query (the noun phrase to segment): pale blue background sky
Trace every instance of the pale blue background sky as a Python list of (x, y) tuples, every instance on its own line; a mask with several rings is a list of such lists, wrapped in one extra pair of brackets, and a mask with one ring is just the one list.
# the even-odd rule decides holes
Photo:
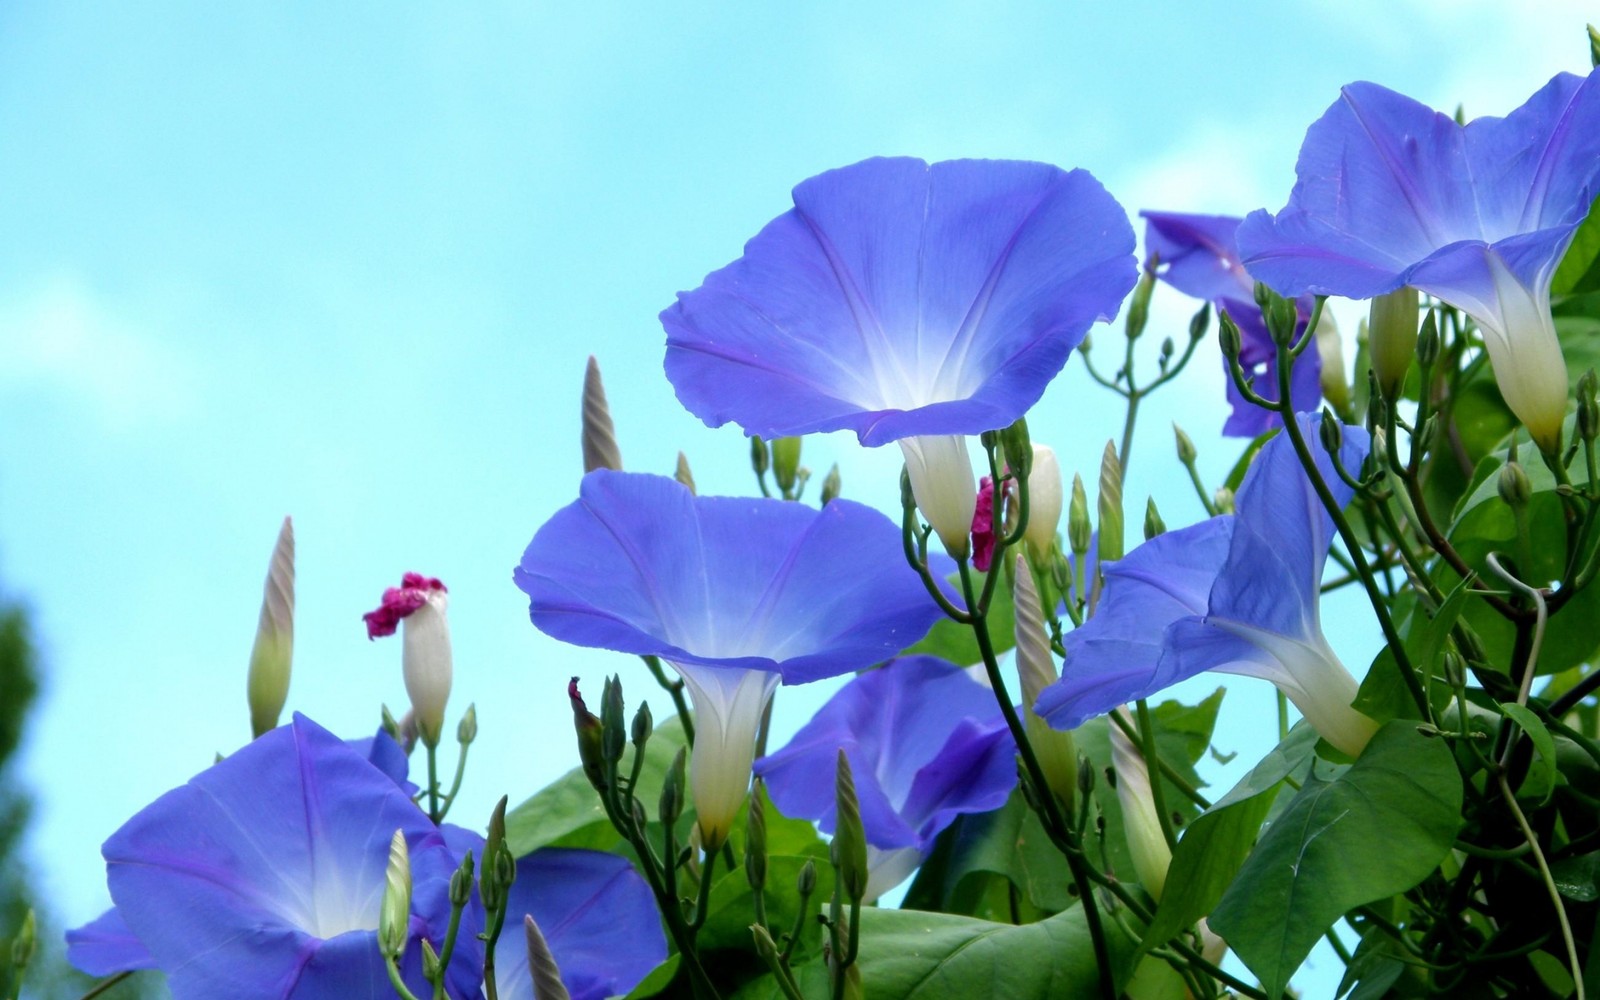
[[(648, 690), (634, 660), (563, 648), (535, 632), (508, 572), (538, 524), (576, 494), (577, 393), (586, 354), (601, 358), (628, 466), (667, 473), (683, 448), (704, 492), (747, 492), (751, 485), (738, 430), (709, 431), (678, 407), (661, 372), (660, 308), (733, 257), (805, 176), (875, 154), (1032, 158), (1091, 169), (1128, 208), (1240, 212), (1285, 201), (1301, 133), (1349, 80), (1373, 79), (1441, 107), (1504, 114), (1558, 70), (1587, 70), (1582, 4), (1359, 0), (1305, 3), (508, 4), (274, 3), (72, 4), (10, 0), (0, 21), (0, 582), (34, 609), (48, 685), (21, 774), (40, 799), (30, 849), (59, 916), (82, 923), (107, 904), (97, 845), (130, 814), (249, 735), (242, 687), (267, 557), (281, 516), (295, 516), (300, 556), (296, 670), (290, 705), (349, 735), (371, 729), (379, 700), (402, 707), (398, 642), (367, 643), (358, 617), (407, 569), (442, 577), (452, 589), (458, 711), (476, 699), (483, 728), (457, 818), (476, 825), (502, 791), (517, 801), (572, 764), (563, 679), (621, 669), (635, 698)], [(1189, 382), (1146, 413), (1128, 491), (1132, 524), (1153, 492), (1173, 526), (1197, 514), (1169, 448), (1173, 413), (1195, 434), (1214, 479), (1233, 459), (1211, 436), (1220, 424), (1218, 365), (1206, 352)], [(1118, 425), (1111, 403), (1073, 363), (1032, 416), (1033, 433), (1086, 473)], [(886, 506), (896, 500), (897, 449), (870, 455), (837, 436), (807, 443), (818, 476), (837, 459), (847, 495)], [(1256, 754), (1270, 722), (1260, 690), (1225, 711), (1219, 747)], [(1348, 604), (1329, 627), (1358, 673), (1375, 646), (1367, 618)], [(1178, 335), (1191, 305), (1163, 289), (1152, 321)], [(781, 733), (794, 730), (821, 692), (780, 695)]]

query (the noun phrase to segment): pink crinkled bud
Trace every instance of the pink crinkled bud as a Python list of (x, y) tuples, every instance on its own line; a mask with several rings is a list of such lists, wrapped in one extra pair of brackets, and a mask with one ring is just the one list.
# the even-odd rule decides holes
[(995, 547), (994, 507), (995, 492), (992, 477), (984, 476), (980, 483), (971, 531), (972, 541), (972, 561), (975, 568), (986, 573), (991, 565)]
[(403, 574), (401, 587), (385, 589), (379, 608), (362, 616), (367, 626), (369, 640), (395, 634), (400, 621), (425, 605), (429, 591), (447, 592), (447, 588), (439, 579), (426, 577), (413, 572)]

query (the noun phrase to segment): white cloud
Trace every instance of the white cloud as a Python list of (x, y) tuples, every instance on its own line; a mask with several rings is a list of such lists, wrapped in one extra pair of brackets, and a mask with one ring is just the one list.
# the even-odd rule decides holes
[(22, 293), (0, 299), (0, 386), (11, 392), (26, 388), (65, 398), (70, 405), (88, 407), (101, 421), (116, 430), (179, 419), (196, 407), (198, 379), (194, 363), (148, 330), (111, 309), (76, 279), (57, 277)]

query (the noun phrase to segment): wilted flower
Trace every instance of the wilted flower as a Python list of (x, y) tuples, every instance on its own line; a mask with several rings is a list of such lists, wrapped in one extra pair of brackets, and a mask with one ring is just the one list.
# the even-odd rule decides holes
[(850, 762), (868, 846), (869, 874), (865, 898), (874, 898), (903, 881), (923, 860), (937, 835), (961, 813), (988, 811), (1002, 806), (1016, 782), (1015, 745), (991, 693), (959, 668), (933, 657), (911, 656), (856, 677), (829, 700), (784, 748), (758, 761), (756, 767), (774, 801), (786, 815), (816, 820), (826, 833), (835, 830), (834, 778), (837, 753), (842, 749)]
[[(1149, 540), (1121, 560), (1101, 566), (1106, 585), (1093, 618), (1064, 637), (1066, 653), (1062, 680), (1040, 696), (1035, 708), (1053, 727), (1066, 729), (1206, 670), (1258, 677), (1276, 684), (1327, 741), (1349, 755), (1359, 755), (1377, 724), (1351, 707), (1358, 685), (1330, 648), (1320, 628), (1320, 583), (1333, 529), (1286, 436), (1279, 434), (1259, 451), (1237, 495), (1237, 515), (1217, 517)], [(1344, 426), (1339, 460), (1349, 470), (1359, 469), (1369, 446), (1365, 431)], [(1338, 502), (1347, 503), (1354, 492), (1334, 473), (1327, 453), (1312, 445), (1322, 475)], [(1299, 415), (1304, 435), (1318, 441), (1315, 416)]]
[[(1141, 215), (1147, 222), (1145, 249), (1158, 260), (1157, 276), (1183, 293), (1209, 302), (1220, 312), (1226, 312), (1240, 332), (1239, 363), (1246, 374), (1254, 377), (1252, 389), (1268, 400), (1278, 399), (1277, 351), (1254, 295), (1254, 282), (1241, 265), (1235, 237), (1241, 221), (1240, 217), (1143, 211)], [(1282, 423), (1276, 414), (1246, 401), (1229, 377), (1225, 384), (1232, 411), (1223, 428), (1224, 435), (1254, 437)], [(1291, 375), (1291, 400), (1296, 411), (1314, 410), (1321, 399), (1321, 352), (1308, 351), (1297, 360)], [(1297, 304), (1301, 333), (1312, 305), (1309, 296)]]
[(453, 676), (452, 653), (447, 616), (448, 599), (446, 587), (441, 581), (414, 573), (405, 573), (400, 587), (385, 589), (380, 607), (363, 615), (370, 639), (393, 634), (400, 623), (404, 622), (402, 658), (403, 674), (417, 729), (425, 745), (435, 747), (440, 739)]
[(1028, 162), (963, 160), (936, 163), (902, 158), (869, 160), (811, 178), (794, 189), (794, 209), (774, 220), (747, 244), (742, 258), (716, 272), (660, 315), (669, 337), (665, 368), (682, 404), (712, 427), (731, 421), (764, 438), (849, 428), (868, 447), (901, 440), (918, 507), (953, 554), (965, 556), (976, 492), (964, 436), (1009, 426), (1037, 400), (1093, 322), (1113, 316), (1136, 278), (1131, 230), (1122, 209), (1087, 172)]
[(1484, 117), (1463, 126), (1409, 98), (1371, 83), (1354, 82), (1308, 131), (1297, 162), (1297, 181), (1286, 207), (1275, 216), (1261, 210), (1251, 214), (1239, 228), (1239, 244), (1249, 273), (1283, 294), (1313, 293), (1368, 298), (1410, 285), (1466, 311), (1480, 327), (1503, 398), (1544, 450), (1551, 450), (1558, 439), (1567, 397), (1566, 370), (1550, 311), (1551, 284), (1557, 266), (1594, 200), (1600, 175), (1600, 76), (1560, 74), (1505, 118)]
[(903, 558), (900, 531), (882, 514), (845, 499), (834, 500), (821, 510), (776, 500), (693, 496), (681, 483), (662, 477), (597, 470), (584, 477), (579, 500), (558, 512), (536, 533), (513, 577), (529, 597), (532, 622), (551, 636), (575, 644), (661, 657), (675, 667), (689, 687), (696, 711), (696, 746), (691, 762), (691, 783), (704, 845), (718, 847), (746, 793), (758, 721), (777, 682), (798, 683), (856, 670), (890, 658), (924, 635), (941, 614)]

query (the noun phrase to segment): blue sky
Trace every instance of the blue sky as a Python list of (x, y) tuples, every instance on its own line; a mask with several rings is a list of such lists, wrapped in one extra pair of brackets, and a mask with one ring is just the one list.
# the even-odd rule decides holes
[[(660, 309), (731, 259), (807, 175), (873, 155), (1019, 157), (1090, 169), (1126, 207), (1238, 213), (1284, 202), (1301, 133), (1349, 80), (1373, 79), (1439, 107), (1502, 115), (1559, 70), (1587, 70), (1581, 3), (1379, 2), (1132, 4), (973, 2), (758, 4), (11, 3), (0, 7), (0, 585), (33, 608), (48, 681), (21, 772), (40, 800), (30, 850), (60, 917), (82, 923), (107, 904), (98, 844), (130, 814), (249, 736), (243, 682), (268, 555), (282, 515), (294, 515), (299, 542), (297, 649), (291, 705), (352, 736), (372, 727), (380, 701), (403, 706), (398, 642), (367, 643), (358, 617), (407, 569), (441, 577), (451, 588), (457, 671), (454, 714), (476, 699), (482, 724), (458, 818), (476, 824), (503, 791), (517, 801), (572, 764), (563, 681), (620, 669), (634, 698), (649, 690), (634, 660), (561, 647), (533, 630), (509, 572), (538, 524), (577, 492), (577, 394), (587, 354), (600, 357), (628, 467), (666, 473), (683, 449), (704, 492), (749, 492), (745, 444), (733, 427), (711, 432), (678, 407), (661, 372)], [(1193, 432), (1214, 480), (1236, 454), (1218, 442), (1220, 373), (1206, 353), (1187, 382), (1144, 414), (1127, 494), (1134, 519), (1152, 493), (1172, 526), (1198, 515), (1169, 449), (1174, 414)], [(1066, 469), (1090, 472), (1119, 422), (1074, 360), (1030, 419), (1035, 439), (1054, 444)], [(841, 464), (846, 495), (887, 507), (897, 498), (898, 449), (869, 454), (839, 435), (807, 441), (807, 465)], [(1218, 744), (1248, 756), (1270, 724), (1249, 695), (1227, 712)], [(1376, 642), (1358, 607), (1335, 640), (1359, 673)], [(1163, 289), (1152, 319), (1158, 332), (1180, 332), (1191, 305)], [(780, 733), (794, 730), (823, 691), (780, 695)]]

